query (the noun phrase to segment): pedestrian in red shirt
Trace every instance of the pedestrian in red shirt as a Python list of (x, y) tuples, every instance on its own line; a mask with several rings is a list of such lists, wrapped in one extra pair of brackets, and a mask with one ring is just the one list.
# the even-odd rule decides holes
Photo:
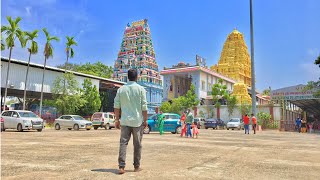
[(245, 134), (247, 134), (247, 131), (249, 135), (249, 120), (250, 120), (248, 116), (248, 114), (246, 114), (244, 118), (244, 122)]
[(257, 120), (253, 113), (251, 114), (252, 120), (252, 125), (254, 133), (255, 134), (256, 134), (256, 130)]

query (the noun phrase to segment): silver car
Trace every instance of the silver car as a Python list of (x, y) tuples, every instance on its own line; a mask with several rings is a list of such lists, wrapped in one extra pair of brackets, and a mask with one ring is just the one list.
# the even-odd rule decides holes
[(65, 115), (61, 116), (57, 119), (54, 122), (55, 128), (56, 130), (60, 130), (62, 128), (67, 128), (68, 130), (72, 130), (72, 129), (76, 130), (83, 129), (90, 130), (92, 127), (92, 122), (84, 119), (84, 118), (78, 115)]
[(24, 130), (36, 130), (40, 132), (41, 132), (44, 126), (43, 125), (43, 120), (31, 111), (15, 110), (8, 110), (10, 111), (5, 111), (1, 114), (1, 118), (3, 122), (3, 124), (1, 127), (1, 131), (5, 131), (7, 129), (16, 129), (20, 132), (22, 132)]
[(239, 130), (244, 129), (244, 124), (242, 120), (243, 119), (237, 118), (232, 118), (227, 124), (227, 130), (232, 129), (232, 130), (237, 129)]

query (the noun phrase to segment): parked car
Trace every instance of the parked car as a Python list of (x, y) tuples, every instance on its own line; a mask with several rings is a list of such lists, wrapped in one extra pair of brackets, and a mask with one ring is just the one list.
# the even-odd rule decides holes
[(208, 118), (210, 119), (206, 119), (204, 125), (205, 129), (211, 128), (216, 129), (217, 129), (217, 119), (213, 118)]
[(222, 119), (218, 118), (217, 121), (217, 125), (219, 128), (223, 128), (224, 129), (226, 125), (224, 121)]
[[(179, 133), (177, 134), (181, 133), (181, 126), (180, 119), (180, 115), (172, 113), (163, 113), (164, 117), (164, 132), (171, 132), (172, 134)], [(145, 128), (144, 131), (145, 134), (149, 134), (151, 132), (159, 132), (158, 123), (158, 116), (159, 115), (155, 114), (148, 119), (148, 127)]]
[(237, 118), (232, 118), (227, 124), (227, 130), (232, 129), (232, 130), (237, 129), (239, 130), (244, 129), (244, 124), (242, 120), (243, 119)]
[(96, 131), (99, 127), (107, 129), (115, 128), (115, 117), (114, 113), (110, 112), (97, 112), (92, 115), (91, 119), (93, 126), (93, 127)]
[(84, 118), (78, 115), (63, 115), (54, 121), (55, 128), (56, 130), (60, 130), (62, 128), (67, 128), (68, 130), (72, 130), (72, 129), (76, 130), (83, 129), (90, 130), (92, 127), (92, 122), (90, 121), (85, 120)]
[(7, 129), (16, 129), (20, 132), (22, 132), (24, 130), (36, 130), (40, 132), (41, 132), (44, 126), (43, 125), (43, 119), (42, 119), (32, 112), (31, 111), (15, 110), (11, 110), (9, 111), (4, 111), (1, 115), (1, 121), (3, 121), (1, 128), (2, 131), (5, 131)]
[(197, 123), (197, 128), (200, 129), (202, 128), (200, 127), (204, 128), (205, 126), (204, 127), (205, 123), (205, 119), (203, 118), (194, 118), (194, 121), (192, 121)]

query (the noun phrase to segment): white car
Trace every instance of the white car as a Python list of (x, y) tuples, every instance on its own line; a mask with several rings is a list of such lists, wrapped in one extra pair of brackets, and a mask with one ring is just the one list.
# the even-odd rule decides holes
[(56, 130), (60, 130), (62, 128), (67, 128), (68, 130), (72, 130), (72, 129), (76, 130), (83, 129), (90, 130), (92, 127), (92, 122), (84, 119), (84, 118), (78, 115), (65, 115), (61, 116), (57, 119), (54, 122), (55, 128)]
[(20, 132), (22, 132), (24, 130), (36, 130), (40, 132), (41, 132), (44, 126), (43, 125), (43, 119), (42, 119), (32, 112), (31, 111), (15, 110), (11, 110), (7, 111), (4, 111), (1, 115), (1, 117), (3, 121), (3, 125), (1, 126), (1, 130), (4, 131), (7, 129), (16, 129)]
[(114, 113), (108, 112), (97, 112), (92, 115), (91, 120), (93, 124), (94, 129), (96, 130), (100, 127), (102, 127), (106, 129), (106, 130), (108, 129), (115, 128), (115, 117)]
[(243, 119), (237, 118), (232, 118), (227, 124), (227, 130), (232, 129), (232, 130), (237, 129), (239, 130), (244, 129), (244, 124), (242, 120)]

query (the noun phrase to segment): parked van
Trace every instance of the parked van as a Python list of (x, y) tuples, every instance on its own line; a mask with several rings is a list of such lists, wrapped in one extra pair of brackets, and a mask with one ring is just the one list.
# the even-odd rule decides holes
[(113, 112), (97, 112), (92, 115), (91, 120), (94, 128), (96, 131), (99, 127), (107, 129), (115, 128), (115, 116)]

